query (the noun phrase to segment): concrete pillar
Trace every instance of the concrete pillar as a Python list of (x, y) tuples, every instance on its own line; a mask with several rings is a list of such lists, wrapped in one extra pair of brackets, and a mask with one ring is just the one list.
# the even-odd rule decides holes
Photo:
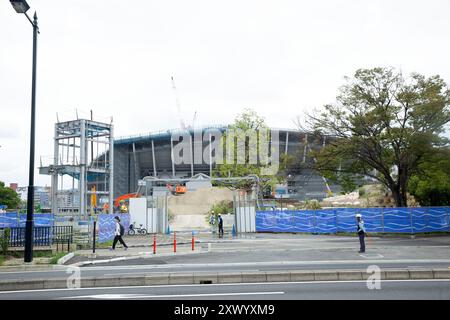
[(154, 142), (152, 139), (151, 143), (152, 147), (152, 156), (153, 170), (153, 174), (155, 178), (157, 175), (156, 165), (155, 156), (154, 146)]
[(110, 127), (109, 138), (109, 156), (110, 154), (109, 169), (108, 171), (109, 175), (109, 214), (113, 214), (113, 204), (114, 188), (113, 183), (114, 185), (114, 133), (113, 127), (112, 123)]
[(79, 211), (80, 216), (87, 217), (86, 202), (86, 146), (86, 124), (85, 120), (81, 120), (80, 131), (80, 167), (79, 186), (79, 190), (80, 202), (79, 207), (80, 213)]

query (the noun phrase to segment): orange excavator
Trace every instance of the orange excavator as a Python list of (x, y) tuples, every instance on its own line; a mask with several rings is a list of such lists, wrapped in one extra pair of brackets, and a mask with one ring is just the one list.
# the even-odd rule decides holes
[(186, 186), (185, 186), (178, 184), (175, 187), (170, 184), (168, 184), (166, 185), (169, 191), (174, 195), (182, 194), (186, 193)]
[[(122, 214), (128, 212), (128, 207), (125, 203), (125, 201), (131, 198), (137, 198), (141, 196), (139, 193), (128, 193), (130, 194), (125, 194), (118, 197), (114, 200), (114, 208), (118, 208)], [(105, 203), (105, 204), (103, 207), (104, 212), (106, 212), (109, 210), (109, 206), (108, 203)]]

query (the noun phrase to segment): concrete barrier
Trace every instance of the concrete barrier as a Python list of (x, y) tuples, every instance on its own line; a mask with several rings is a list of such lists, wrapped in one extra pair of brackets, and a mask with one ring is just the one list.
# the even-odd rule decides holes
[(145, 278), (145, 285), (168, 285), (169, 283), (169, 276), (166, 274), (168, 273), (163, 273), (159, 274), (155, 274), (147, 275)]
[(194, 282), (194, 274), (192, 273), (170, 273), (168, 277), (169, 277), (169, 284), (193, 284)]
[(436, 279), (450, 279), (450, 269), (433, 269), (433, 277)]
[(194, 284), (198, 284), (207, 283), (215, 284), (218, 283), (218, 274), (216, 273), (196, 273), (198, 274), (194, 274)]
[(290, 275), (291, 281), (314, 281), (315, 276), (314, 275), (314, 271), (306, 271), (300, 270), (296, 270), (294, 271), (290, 271)]
[(431, 270), (409, 270), (409, 273), (410, 279), (433, 279), (433, 271)]
[(218, 274), (218, 283), (242, 283), (242, 273), (240, 272), (231, 272), (229, 273), (224, 273)]
[(408, 270), (402, 269), (392, 269), (390, 270), (385, 270), (386, 278), (388, 280), (403, 280), (410, 279), (410, 275)]
[(267, 283), (268, 282), (287, 282), (291, 281), (291, 275), (289, 271), (269, 271), (271, 272), (266, 272)]
[(332, 271), (323, 270), (314, 272), (314, 280), (317, 281), (327, 281), (338, 280), (338, 271)]
[[(331, 281), (336, 281), (366, 280), (371, 274), (366, 273), (366, 270), (292, 270), (288, 271), (284, 270), (278, 271), (255, 271), (215, 273), (163, 273), (149, 274), (145, 276), (126, 276), (104, 277), (82, 277), (81, 282), (81, 288), (98, 287), (129, 286), (142, 286), (180, 284), (225, 283), (246, 283), (269, 282), (278, 282)], [(450, 279), (450, 269), (387, 269), (381, 271), (381, 278), (391, 280), (426, 279)], [(0, 291), (12, 291), (44, 289), (62, 289), (67, 288), (67, 278), (55, 278), (57, 279), (39, 280), (0, 280)]]
[(266, 274), (265, 272), (242, 272), (242, 282), (245, 283), (252, 283), (265, 282), (267, 281)]
[(338, 280), (363, 280), (362, 272), (361, 271), (351, 270), (345, 270), (343, 271), (338, 271)]

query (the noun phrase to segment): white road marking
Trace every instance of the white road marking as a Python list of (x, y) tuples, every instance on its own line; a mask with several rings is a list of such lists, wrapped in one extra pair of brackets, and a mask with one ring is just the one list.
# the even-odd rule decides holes
[[(41, 292), (64, 291), (100, 290), (129, 289), (156, 288), (166, 288), (183, 287), (228, 286), (250, 286), (265, 285), (263, 286), (272, 285), (284, 285), (311, 284), (328, 284), (332, 283), (336, 284), (345, 283), (366, 283), (366, 280), (332, 280), (328, 281), (308, 281), (286, 282), (266, 282), (244, 283), (236, 283), (214, 284), (201, 284), (159, 285), (137, 286), (96, 287), (76, 288), (44, 289), (28, 290), (0, 291), (0, 294), (22, 293), (33, 292)], [(450, 282), (450, 279), (405, 279), (403, 280), (381, 280), (384, 282)]]
[(229, 263), (209, 263), (187, 264), (173, 264), (151, 265), (116, 266), (83, 267), (82, 270), (88, 270), (92, 271), (101, 269), (106, 270), (122, 270), (145, 269), (164, 269), (171, 268), (204, 267), (229, 267), (250, 266), (254, 266), (261, 267), (259, 266), (288, 265), (309, 265), (332, 264), (356, 264), (379, 263), (384, 263), (388, 264), (395, 263), (428, 263), (426, 264), (435, 263), (450, 263), (450, 259), (400, 259), (378, 260), (363, 260), (327, 260), (305, 261), (277, 261), (251, 262)]
[(361, 254), (358, 256), (360, 256), (367, 259), (374, 258), (384, 258), (384, 256), (380, 254), (376, 254), (370, 255)]
[(276, 295), (285, 294), (285, 292), (277, 291), (279, 292), (247, 292), (225, 293), (214, 293), (192, 294), (188, 294), (166, 295), (155, 295), (133, 294), (102, 294), (98, 295), (76, 296), (62, 297), (57, 299), (84, 299), (88, 298), (97, 299), (131, 299), (154, 298), (176, 298), (199, 297), (222, 296), (233, 296), (256, 295)]
[[(108, 276), (127, 275), (148, 274), (161, 273), (159, 272), (143, 271), (145, 272), (138, 272), (120, 273), (113, 273), (103, 274), (103, 276)], [(236, 270), (233, 269), (232, 273), (239, 272), (257, 272), (261, 270), (256, 269), (252, 269)], [(203, 271), (195, 271), (196, 274), (201, 273), (211, 273), (211, 271), (207, 270)]]

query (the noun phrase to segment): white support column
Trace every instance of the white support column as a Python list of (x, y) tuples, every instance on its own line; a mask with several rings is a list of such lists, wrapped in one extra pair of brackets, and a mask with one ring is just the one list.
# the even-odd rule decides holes
[(81, 120), (80, 133), (80, 165), (79, 188), (79, 194), (80, 198), (79, 211), (80, 209), (79, 215), (86, 217), (87, 213), (86, 206), (86, 124), (85, 120)]
[(133, 141), (132, 146), (133, 153), (134, 169), (134, 180), (136, 186), (138, 183), (139, 176), (137, 164), (136, 151), (135, 144)]
[(307, 162), (306, 161), (306, 157), (308, 142), (308, 135), (306, 132), (305, 137), (305, 139), (304, 144), (305, 142), (304, 148), (303, 159), (303, 163)]
[(209, 133), (209, 174), (212, 179), (212, 154), (211, 137), (211, 133)]
[(286, 157), (288, 153), (289, 134), (289, 132), (286, 132), (286, 139), (285, 152)]
[(172, 175), (174, 179), (175, 176), (175, 169), (174, 160), (173, 147), (173, 143), (172, 134), (170, 139), (171, 145), (171, 157), (172, 171)]
[(114, 136), (113, 127), (112, 123), (110, 127), (109, 138), (109, 152), (110, 156), (109, 167), (108, 173), (109, 171), (109, 214), (113, 214), (113, 205), (114, 185), (113, 187), (114, 179)]
[(52, 212), (55, 216), (58, 212), (57, 198), (58, 192), (58, 174), (56, 170), (56, 166), (58, 165), (59, 144), (58, 133), (58, 124), (55, 124), (54, 141), (54, 154), (53, 165), (55, 166), (55, 170), (56, 171), (52, 172), (51, 179), (51, 185), (52, 195), (51, 199), (52, 205)]
[(191, 178), (194, 174), (194, 168), (193, 151), (193, 139), (191, 134), (189, 132), (190, 140), (190, 156), (191, 172)]
[(154, 142), (152, 139), (151, 143), (152, 147), (152, 154), (153, 170), (153, 174), (155, 178), (157, 175), (156, 165), (155, 156), (154, 146)]

